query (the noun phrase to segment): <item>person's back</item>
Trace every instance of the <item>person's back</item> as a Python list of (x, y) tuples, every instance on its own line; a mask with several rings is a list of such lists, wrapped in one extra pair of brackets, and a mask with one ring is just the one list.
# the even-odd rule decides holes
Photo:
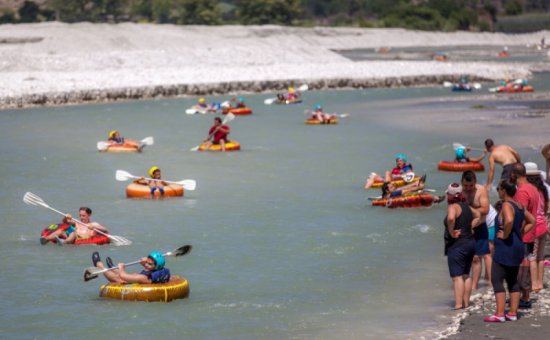
[(496, 162), (504, 166), (506, 165), (515, 163), (520, 161), (515, 150), (509, 146), (505, 145), (496, 145), (491, 151), (491, 156), (494, 160)]

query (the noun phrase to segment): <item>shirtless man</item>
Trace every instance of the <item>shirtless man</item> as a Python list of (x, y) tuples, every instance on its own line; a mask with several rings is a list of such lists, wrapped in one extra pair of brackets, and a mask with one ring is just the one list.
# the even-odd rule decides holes
[(489, 212), (490, 206), (489, 196), (484, 186), (477, 183), (476, 174), (472, 171), (468, 171), (463, 172), (461, 180), (462, 192), (472, 210), (479, 212), (481, 223), (474, 227), (473, 232), (476, 243), (475, 250), (475, 254), (472, 265), (472, 289), (477, 289), (478, 283), (481, 275), (482, 267), (482, 260), (485, 262), (486, 276), (491, 283), (490, 272), (491, 274), (492, 257), (491, 259), (488, 227), (486, 223), (486, 216)]
[(76, 232), (71, 234), (65, 241), (64, 243), (73, 243), (77, 239), (85, 239), (93, 237), (97, 233), (92, 229), (96, 229), (100, 231), (105, 233), (109, 233), (108, 229), (102, 226), (96, 222), (91, 222), (90, 218), (92, 213), (91, 209), (87, 207), (81, 207), (79, 210), (79, 217), (81, 222), (91, 227), (91, 229), (78, 223), (75, 222), (70, 213), (66, 215), (65, 220), (69, 223), (74, 222), (74, 227)]
[(500, 180), (507, 179), (510, 177), (511, 172), (513, 164), (521, 162), (520, 156), (518, 152), (509, 146), (505, 145), (494, 145), (493, 139), (486, 139), (485, 142), (486, 151), (490, 153), (489, 160), (489, 169), (487, 182), (486, 187), (487, 191), (490, 192), (492, 188), (492, 184), (494, 177), (495, 163), (500, 163), (503, 167), (503, 169)]

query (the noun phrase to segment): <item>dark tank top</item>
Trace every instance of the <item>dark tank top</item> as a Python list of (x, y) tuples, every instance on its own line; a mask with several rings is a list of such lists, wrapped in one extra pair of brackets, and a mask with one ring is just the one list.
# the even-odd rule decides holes
[(460, 230), (461, 232), (460, 236), (456, 239), (451, 237), (448, 231), (448, 226), (447, 215), (444, 220), (445, 230), (444, 236), (445, 242), (445, 256), (450, 248), (457, 246), (465, 242), (472, 241), (473, 239), (473, 235), (471, 225), (473, 219), (473, 215), (471, 210), (469, 206), (466, 202), (458, 202), (462, 210), (461, 214), (456, 218), (454, 230)]

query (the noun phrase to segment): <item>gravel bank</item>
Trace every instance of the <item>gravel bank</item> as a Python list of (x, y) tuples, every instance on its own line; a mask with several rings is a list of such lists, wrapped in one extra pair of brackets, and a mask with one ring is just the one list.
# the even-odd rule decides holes
[(306, 82), (313, 88), (321, 89), (326, 88), (404, 86), (434, 84), (468, 75), (477, 80), (493, 80), (528, 76), (535, 65), (499, 63), (416, 61), (376, 61), (352, 62), (332, 50), (338, 49), (393, 47), (477, 45), (487, 46), (526, 45), (537, 43), (548, 31), (518, 35), (461, 32), (447, 33), (407, 31), (398, 29), (322, 28), (293, 28), (274, 26), (219, 26), (215, 27), (160, 25), (126, 23), (120, 24), (92, 24), (88, 23), (68, 24), (51, 22), (36, 24), (0, 25), (0, 108), (70, 104), (75, 103), (188, 95), (275, 91), (290, 85)]

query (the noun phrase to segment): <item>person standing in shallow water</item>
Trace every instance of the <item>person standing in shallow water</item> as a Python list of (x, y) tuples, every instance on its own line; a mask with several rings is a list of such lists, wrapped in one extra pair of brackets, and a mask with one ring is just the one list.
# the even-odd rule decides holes
[(522, 161), (518, 152), (509, 146), (505, 145), (494, 145), (493, 139), (487, 139), (484, 144), (486, 149), (490, 154), (488, 161), (489, 165), (488, 177), (486, 187), (487, 191), (490, 192), (492, 188), (492, 184), (494, 177), (495, 163), (501, 164), (503, 168), (500, 180), (510, 178), (511, 173), (513, 164), (517, 163)]
[[(517, 312), (520, 299), (520, 286), (518, 280), (518, 276), (520, 265), (523, 260), (524, 256), (525, 247), (521, 236), (532, 229), (534, 221), (534, 217), (519, 203), (513, 200), (517, 190), (512, 180), (508, 179), (500, 182), (497, 188), (497, 191), (502, 201), (502, 207), (495, 222), (495, 226), (497, 230), (494, 243), (495, 247), (491, 277), (493, 287), (496, 301), (496, 313), (485, 318), (484, 322), (494, 322), (517, 321)], [(510, 307), (509, 312), (505, 314), (506, 300), (506, 293), (503, 282), (506, 281), (510, 297)]]
[(485, 218), (489, 211), (489, 207), (490, 203), (488, 194), (484, 186), (477, 184), (477, 178), (473, 171), (468, 170), (463, 172), (461, 180), (462, 192), (471, 208), (480, 213), (480, 224), (474, 227), (474, 238), (476, 243), (475, 250), (475, 254), (472, 265), (472, 289), (477, 289), (482, 270), (482, 262), (484, 263), (488, 278), (490, 281), (491, 261), (492, 263), (489, 241), (489, 233)]
[(447, 257), (449, 272), (453, 282), (455, 301), (454, 309), (460, 309), (469, 307), (470, 298), (472, 287), (472, 281), (470, 277), (470, 271), (475, 251), (475, 242), (472, 230), (473, 226), (478, 226), (480, 219), (480, 213), (470, 207), (462, 193), (462, 187), (457, 183), (451, 183), (446, 191), (448, 204), (447, 215), (444, 220), (445, 230), (444, 236), (445, 242), (445, 254)]

